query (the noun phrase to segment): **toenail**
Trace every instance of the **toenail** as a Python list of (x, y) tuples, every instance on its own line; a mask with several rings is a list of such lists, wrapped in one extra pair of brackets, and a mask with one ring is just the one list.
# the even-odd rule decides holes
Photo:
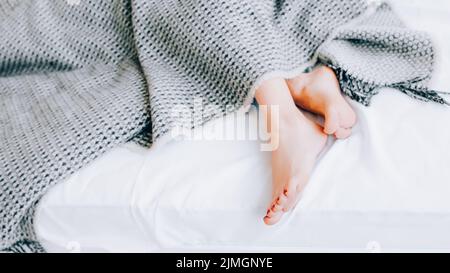
[(284, 190), (284, 194), (287, 198), (288, 194), (288, 190)]

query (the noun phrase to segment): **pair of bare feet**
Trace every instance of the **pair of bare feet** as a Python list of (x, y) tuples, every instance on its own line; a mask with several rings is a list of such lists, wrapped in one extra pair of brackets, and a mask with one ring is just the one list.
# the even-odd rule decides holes
[[(317, 158), (324, 148), (329, 134), (339, 139), (349, 138), (356, 120), (355, 113), (342, 95), (337, 78), (333, 71), (325, 66), (319, 66), (309, 73), (303, 74), (293, 79), (287, 80), (280, 78), (270, 80), (263, 83), (256, 92), (256, 99), (260, 105), (279, 106), (279, 119), (267, 118), (268, 122), (275, 122), (279, 124), (267, 124), (272, 137), (277, 137), (279, 141), (278, 149), (272, 152), (273, 193), (271, 202), (263, 221), (268, 225), (273, 225), (280, 221), (283, 215), (295, 206), (301, 193), (308, 181), (316, 163)], [(322, 116), (325, 120), (323, 127), (308, 119), (299, 108)], [(271, 128), (277, 128), (276, 132)]]

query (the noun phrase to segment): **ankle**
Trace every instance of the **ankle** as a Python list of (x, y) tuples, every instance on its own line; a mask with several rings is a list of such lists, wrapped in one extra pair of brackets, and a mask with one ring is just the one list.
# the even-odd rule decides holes
[(274, 78), (276, 79), (269, 80), (263, 83), (257, 91), (256, 94), (256, 99), (259, 105), (268, 107), (268, 110), (273, 109), (277, 109), (278, 114), (282, 117), (286, 118), (292, 114), (297, 109), (294, 101), (289, 89), (288, 85), (284, 79), (280, 78)]
[(303, 73), (298, 76), (292, 79), (287, 80), (287, 82), (292, 97), (295, 98), (301, 97), (310, 81), (310, 74), (306, 73)]

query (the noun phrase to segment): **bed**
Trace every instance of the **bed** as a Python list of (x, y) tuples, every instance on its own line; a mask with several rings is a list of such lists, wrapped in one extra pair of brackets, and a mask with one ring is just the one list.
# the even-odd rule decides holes
[[(204, 251), (247, 252), (405, 252), (429, 251), (450, 252), (450, 107), (414, 101), (401, 93), (386, 89), (374, 99), (371, 107), (367, 108), (352, 102), (359, 119), (352, 138), (341, 141), (328, 140), (327, 152), (319, 161), (316, 170), (297, 207), (285, 217), (281, 223), (272, 227), (265, 226), (262, 220), (270, 196), (271, 174), (269, 153), (260, 151), (260, 143), (256, 141), (198, 140), (179, 139), (147, 149), (131, 144), (116, 148), (52, 189), (40, 202), (36, 213), (35, 228), (39, 240), (48, 252), (200, 252)], [(450, 16), (450, 3), (446, 1), (394, 0), (393, 4), (405, 21), (413, 27), (425, 30), (432, 34), (438, 50), (437, 72), (433, 81), (433, 88), (450, 91)], [(220, 121), (215, 121), (204, 128), (213, 132)], [(255, 112), (249, 112), (248, 117), (255, 123)]]

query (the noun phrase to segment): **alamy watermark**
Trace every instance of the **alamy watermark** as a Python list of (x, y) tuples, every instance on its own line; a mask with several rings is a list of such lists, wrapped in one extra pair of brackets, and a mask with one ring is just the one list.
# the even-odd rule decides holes
[(184, 105), (180, 104), (172, 108), (170, 113), (171, 135), (172, 138), (180, 138), (188, 140), (208, 140), (231, 141), (260, 141), (260, 151), (273, 151), (279, 148), (279, 106), (252, 105), (248, 109), (242, 110), (243, 109), (236, 110), (233, 105), (224, 107), (212, 104), (205, 104), (201, 98), (193, 99), (193, 103)]

